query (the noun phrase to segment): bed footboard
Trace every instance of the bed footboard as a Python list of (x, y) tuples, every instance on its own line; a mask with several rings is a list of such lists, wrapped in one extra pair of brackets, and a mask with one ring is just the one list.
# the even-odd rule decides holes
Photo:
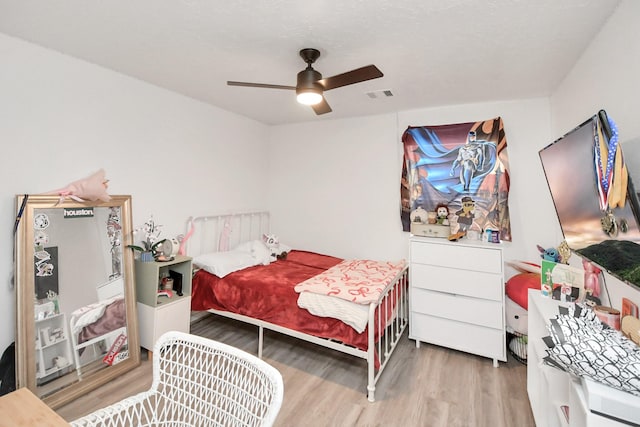
[[(389, 285), (382, 294), (377, 304), (371, 304), (369, 312), (368, 331), (368, 349), (367, 354), (368, 376), (367, 397), (370, 402), (375, 402), (375, 390), (377, 381), (382, 373), (408, 324), (408, 265), (399, 273), (394, 282)], [(375, 331), (382, 331), (378, 340), (376, 341)]]

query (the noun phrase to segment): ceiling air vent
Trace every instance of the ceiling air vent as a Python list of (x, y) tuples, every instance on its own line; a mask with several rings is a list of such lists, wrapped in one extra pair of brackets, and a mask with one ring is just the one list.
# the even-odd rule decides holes
[(366, 92), (367, 96), (373, 99), (380, 98), (388, 97), (392, 97), (393, 93), (389, 90), (380, 90), (376, 91)]

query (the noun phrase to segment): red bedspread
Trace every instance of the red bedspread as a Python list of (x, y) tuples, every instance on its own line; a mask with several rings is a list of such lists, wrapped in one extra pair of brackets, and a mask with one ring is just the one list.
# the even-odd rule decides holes
[(295, 285), (339, 263), (343, 259), (311, 252), (292, 250), (285, 259), (273, 262), (266, 266), (259, 265), (229, 274), (222, 279), (200, 269), (194, 276), (192, 286), (192, 309), (197, 311), (211, 309), (233, 312), (319, 337), (335, 339), (363, 350), (367, 350), (367, 330), (360, 334), (338, 319), (314, 316), (306, 310), (298, 307), (297, 302), (298, 294), (294, 289)]

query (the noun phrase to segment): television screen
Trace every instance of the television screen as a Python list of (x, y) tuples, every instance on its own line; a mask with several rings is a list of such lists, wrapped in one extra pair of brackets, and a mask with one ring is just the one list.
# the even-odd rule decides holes
[(606, 172), (606, 158), (599, 162), (597, 149), (601, 138), (609, 140), (606, 135), (609, 130), (602, 124), (607, 114), (602, 112), (595, 115), (570, 132), (540, 151), (539, 154), (564, 238), (571, 249), (621, 279), (640, 287), (640, 221), (638, 196), (634, 188), (634, 181), (640, 183), (640, 178), (633, 173), (639, 174), (640, 158), (639, 142), (634, 144), (620, 144), (620, 149), (624, 148), (622, 155), (628, 171), (627, 177), (627, 190), (616, 207), (607, 210), (607, 204), (601, 202), (603, 194), (608, 194), (603, 190), (598, 172), (599, 164), (605, 164), (600, 170)]

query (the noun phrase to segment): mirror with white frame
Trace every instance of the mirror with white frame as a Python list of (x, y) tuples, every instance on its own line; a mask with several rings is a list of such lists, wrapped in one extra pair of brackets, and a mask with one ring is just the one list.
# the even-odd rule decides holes
[(17, 387), (27, 387), (50, 406), (56, 408), (121, 375), (139, 364), (140, 358), (132, 251), (125, 248), (131, 236), (131, 196), (112, 196), (109, 202), (81, 202), (44, 195), (23, 195), (16, 198), (15, 269), (16, 291), (16, 365)]

